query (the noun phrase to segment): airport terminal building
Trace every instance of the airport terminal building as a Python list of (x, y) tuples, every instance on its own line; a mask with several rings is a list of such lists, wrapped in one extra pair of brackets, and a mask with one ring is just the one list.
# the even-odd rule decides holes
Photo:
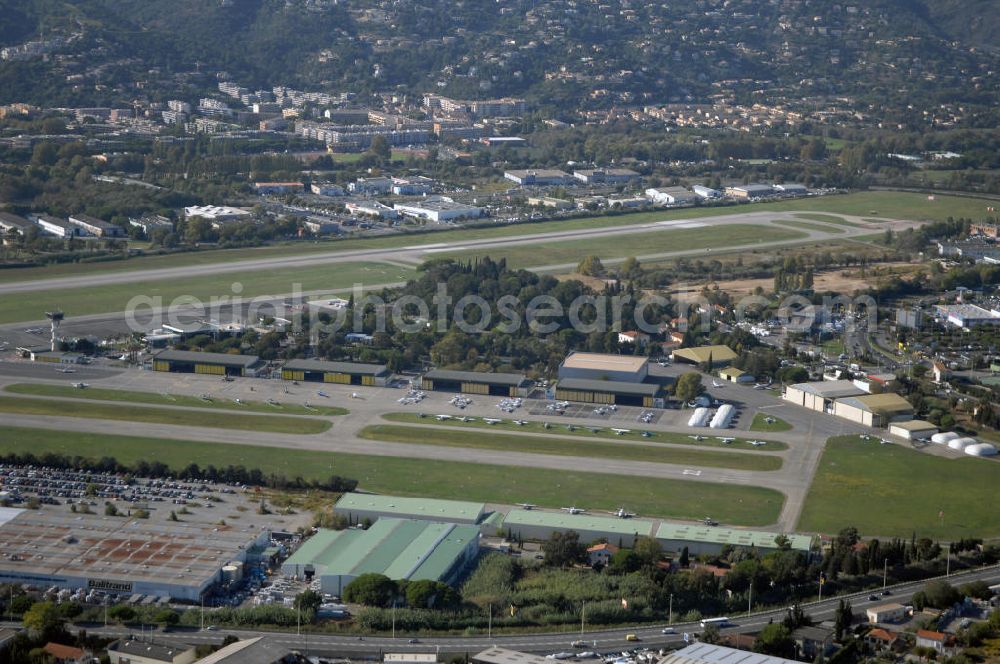
[(290, 380), (365, 386), (385, 386), (391, 374), (386, 365), (344, 362), (335, 362), (312, 359), (294, 359), (285, 363), (281, 372), (281, 377), (286, 380)]

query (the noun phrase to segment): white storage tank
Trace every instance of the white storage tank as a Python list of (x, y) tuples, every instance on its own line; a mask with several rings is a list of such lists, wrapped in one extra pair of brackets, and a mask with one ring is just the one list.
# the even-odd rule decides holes
[(952, 439), (948, 444), (948, 447), (955, 450), (963, 450), (971, 445), (976, 445), (977, 443), (976, 438), (966, 437)]
[(689, 419), (688, 424), (689, 427), (703, 427), (708, 419), (709, 413), (709, 409), (704, 407), (697, 408)]
[(223, 583), (235, 583), (241, 580), (243, 575), (243, 562), (236, 561), (222, 567), (221, 571)]
[(931, 435), (931, 439), (932, 443), (941, 444), (946, 444), (960, 437), (958, 433), (952, 432), (942, 432)]
[(979, 444), (970, 445), (964, 449), (964, 453), (973, 456), (985, 457), (986, 456), (994, 456), (998, 454), (997, 448), (993, 445), (989, 443), (977, 443)]
[(734, 407), (728, 403), (720, 407), (711, 421), (710, 426), (712, 428), (725, 428), (729, 426), (734, 413)]

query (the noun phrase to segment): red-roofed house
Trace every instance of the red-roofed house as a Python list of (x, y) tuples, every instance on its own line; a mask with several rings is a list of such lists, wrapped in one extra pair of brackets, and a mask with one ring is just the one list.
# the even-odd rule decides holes
[(619, 551), (618, 547), (614, 545), (606, 543), (602, 543), (589, 547), (587, 550), (590, 565), (593, 566), (599, 563), (604, 566), (608, 565), (613, 555)]
[(644, 348), (647, 346), (650, 339), (649, 335), (640, 331), (622, 331), (618, 333), (618, 343), (623, 344), (628, 343), (636, 346), (639, 348)]
[(52, 642), (48, 642), (43, 649), (46, 653), (52, 656), (56, 664), (75, 664), (87, 662), (92, 658), (82, 649)]
[(865, 644), (875, 653), (879, 653), (893, 649), (899, 641), (899, 634), (893, 631), (881, 628), (874, 628), (865, 635)]
[(919, 647), (925, 647), (934, 649), (937, 653), (946, 653), (951, 652), (954, 648), (954, 640), (953, 636), (941, 632), (921, 629), (917, 631), (916, 638), (916, 645)]

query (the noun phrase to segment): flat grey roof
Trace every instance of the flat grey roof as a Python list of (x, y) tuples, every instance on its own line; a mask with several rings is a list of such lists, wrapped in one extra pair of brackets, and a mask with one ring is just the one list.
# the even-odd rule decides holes
[(260, 362), (260, 358), (255, 355), (242, 355), (174, 350), (164, 350), (154, 356), (154, 361), (188, 362), (208, 364), (221, 364), (227, 366), (241, 367), (248, 368)]
[(564, 389), (623, 394), (650, 396), (655, 396), (661, 391), (662, 385), (651, 383), (632, 383), (620, 381), (588, 380), (583, 379), (566, 378), (558, 380), (557, 389)]
[(314, 359), (293, 359), (284, 364), (283, 369), (295, 371), (309, 371), (364, 375), (381, 376), (389, 373), (386, 365), (376, 364), (329, 361)]
[(141, 641), (128, 638), (112, 643), (107, 650), (128, 655), (165, 662), (172, 663), (179, 654), (191, 650), (194, 646), (181, 646), (160, 644), (147, 641)]
[(658, 664), (795, 664), (795, 661), (773, 656), (745, 651), (718, 645), (697, 642), (682, 649), (669, 654), (659, 660)]
[(473, 661), (485, 664), (550, 664), (552, 661), (540, 656), (507, 649), (494, 647), (476, 654), (471, 658)]
[(424, 377), (430, 380), (441, 380), (467, 382), (514, 386), (521, 386), (530, 382), (523, 374), (503, 373), (476, 372), (434, 369), (425, 373)]
[(820, 381), (794, 384), (788, 387), (810, 394), (826, 398), (839, 398), (865, 394), (865, 391), (857, 387), (852, 381), (842, 380), (837, 380), (833, 381)]

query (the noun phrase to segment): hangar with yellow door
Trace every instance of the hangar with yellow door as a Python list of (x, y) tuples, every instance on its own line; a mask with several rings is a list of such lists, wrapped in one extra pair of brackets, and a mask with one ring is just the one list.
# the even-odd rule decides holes
[(173, 350), (164, 350), (154, 356), (152, 360), (152, 367), (154, 371), (203, 374), (225, 376), (254, 376), (256, 371), (262, 364), (259, 356)]
[(592, 380), (573, 378), (563, 378), (558, 381), (555, 390), (555, 399), (559, 400), (604, 405), (630, 405), (648, 408), (664, 408), (663, 385), (649, 382), (638, 383), (604, 380)]
[(431, 391), (440, 391), (508, 397), (527, 397), (532, 382), (522, 374), (506, 373), (478, 372), (443, 370), (436, 369), (425, 373), (420, 381), (421, 389)]
[(378, 364), (327, 361), (314, 359), (296, 359), (287, 361), (281, 370), (281, 377), (286, 380), (370, 386), (385, 386), (392, 372), (384, 365)]

